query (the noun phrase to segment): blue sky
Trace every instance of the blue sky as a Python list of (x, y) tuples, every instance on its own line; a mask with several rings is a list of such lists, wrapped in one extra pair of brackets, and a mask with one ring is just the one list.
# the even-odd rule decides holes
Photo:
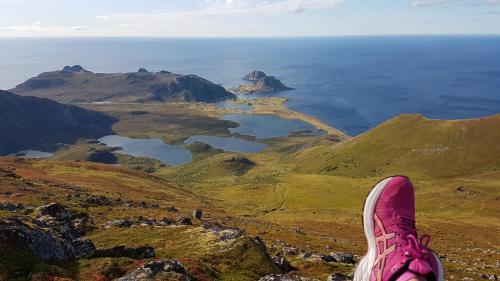
[(164, 36), (187, 37), (256, 37), (301, 36), (368, 35), (389, 34), (500, 34), (500, 0), (83, 0), (0, 0), (0, 37), (25, 36)]

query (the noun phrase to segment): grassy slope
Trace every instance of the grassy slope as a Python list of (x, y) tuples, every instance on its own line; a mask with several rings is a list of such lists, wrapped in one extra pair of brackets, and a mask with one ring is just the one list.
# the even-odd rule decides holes
[[(204, 217), (219, 221), (227, 216), (224, 211), (214, 207), (210, 199), (175, 186), (159, 178), (143, 173), (120, 167), (85, 162), (24, 160), (12, 158), (0, 158), (0, 169), (13, 171), (21, 178), (0, 177), (0, 191), (11, 192), (17, 196), (3, 196), (2, 201), (21, 203), (28, 206), (36, 206), (50, 202), (59, 202), (72, 209), (89, 213), (97, 225), (113, 219), (141, 216), (159, 219), (166, 216), (175, 219), (179, 216), (188, 216), (194, 208), (203, 208)], [(276, 268), (250, 238), (244, 238), (232, 246), (220, 242), (217, 237), (205, 231), (200, 227), (201, 221), (194, 221), (194, 226), (161, 228), (139, 227), (124, 229), (98, 229), (89, 233), (88, 237), (99, 247), (110, 247), (118, 245), (137, 246), (152, 245), (155, 249), (157, 258), (170, 258), (181, 259), (187, 267), (196, 266), (195, 271), (202, 270), (217, 280), (253, 280), (258, 276), (276, 272)], [(83, 280), (99, 280), (101, 274), (113, 276), (112, 273), (137, 268), (141, 262), (128, 259), (118, 259), (100, 258), (60, 264), (55, 267), (42, 263), (27, 253), (18, 252), (13, 261), (0, 245), (0, 281), (5, 273), (11, 279), (15, 274), (16, 268), (22, 269), (19, 280), (27, 280), (21, 276), (33, 273), (51, 271), (53, 267), (60, 272), (55, 276), (70, 276)], [(84, 207), (81, 203), (84, 194), (103, 195), (112, 198), (160, 204), (160, 209), (149, 208), (114, 206), (98, 206)], [(168, 212), (163, 208), (173, 206), (179, 209), (178, 213)], [(9, 212), (0, 211), (0, 217), (13, 215)], [(240, 257), (244, 257), (244, 262), (236, 262)], [(76, 199), (75, 193), (83, 194)]]
[(403, 173), (415, 177), (431, 179), (454, 177), (465, 175), (470, 175), (497, 170), (500, 166), (500, 115), (485, 118), (455, 121), (433, 120), (426, 119), (418, 115), (402, 115), (386, 122), (362, 135), (336, 146), (323, 145), (314, 147), (300, 154), (297, 160), (297, 166), (300, 171), (357, 177), (378, 176)]
[[(450, 260), (444, 262), (447, 272), (458, 278), (466, 276), (477, 278), (479, 273), (492, 273), (491, 268), (466, 270), (475, 263), (493, 265), (499, 257), (500, 237), (494, 234), (500, 226), (500, 213), (497, 207), (500, 196), (499, 146), (498, 137), (499, 116), (472, 120), (454, 121), (427, 120), (421, 117), (411, 115), (396, 118), (363, 135), (342, 143), (314, 138), (298, 137), (268, 141), (271, 145), (264, 153), (243, 155), (257, 164), (243, 175), (222, 161), (235, 154), (229, 153), (206, 155), (187, 165), (160, 169), (156, 175), (190, 189), (193, 193), (180, 189), (184, 199), (179, 202), (174, 188), (161, 179), (125, 169), (94, 164), (44, 161), (28, 163), (36, 170), (27, 169), (24, 176), (48, 176), (52, 180), (63, 180), (91, 188), (93, 192), (115, 194), (158, 201), (165, 205), (185, 206), (183, 212), (187, 212), (194, 205), (204, 203), (213, 217), (223, 216), (227, 223), (245, 228), (248, 234), (259, 234), (267, 242), (285, 241), (300, 248), (326, 254), (325, 245), (336, 251), (345, 251), (362, 254), (365, 247), (360, 215), (366, 193), (381, 177), (397, 173), (409, 174), (413, 179), (416, 187), (418, 222), (421, 231), (433, 235), (432, 247)], [(136, 245), (146, 242), (158, 247), (161, 255), (168, 257), (195, 256), (201, 250), (192, 247), (192, 232), (151, 232), (146, 235), (140, 229), (123, 231), (114, 236), (104, 231), (92, 234), (92, 238), (100, 247), (120, 242)], [(292, 264), (299, 268), (300, 274), (323, 279), (332, 271), (349, 272), (353, 267), (339, 267), (291, 258)], [(115, 217), (143, 214), (157, 217), (161, 215), (153, 210), (101, 210), (90, 208), (99, 222)], [(296, 227), (304, 228), (306, 235), (293, 231)], [(225, 275), (240, 274), (245, 271), (236, 270)], [(162, 192), (164, 184), (169, 191)], [(14, 200), (25, 200), (30, 198), (22, 197)], [(171, 240), (178, 243), (164, 243)], [(456, 190), (462, 186), (464, 191)]]
[[(477, 276), (477, 270), (466, 273), (465, 268), (472, 265), (472, 259), (479, 258), (491, 265), (498, 256), (482, 253), (488, 249), (499, 249), (500, 239), (498, 235), (491, 236), (500, 225), (500, 211), (497, 207), (500, 196), (500, 116), (458, 121), (428, 120), (416, 115), (406, 115), (395, 118), (364, 134), (340, 144), (325, 140), (316, 145), (310, 141), (273, 145), (264, 153), (247, 156), (258, 165), (241, 177), (234, 176), (218, 164), (223, 154), (179, 167), (160, 170), (159, 175), (193, 188), (198, 192), (219, 200), (219, 204), (231, 213), (253, 217), (288, 228), (299, 226), (305, 229), (307, 236), (284, 232), (279, 233), (264, 231), (263, 236), (270, 240), (279, 239), (321, 251), (324, 245), (331, 245), (334, 249), (352, 251), (362, 255), (364, 248), (364, 239), (361, 228), (361, 211), (364, 199), (369, 190), (380, 178), (394, 174), (405, 174), (411, 176), (416, 187), (418, 222), (421, 230), (434, 236), (433, 248), (452, 259), (445, 262), (448, 273), (457, 276)], [(220, 169), (219, 173), (205, 174), (212, 169)], [(458, 260), (467, 262), (465, 266), (457, 264)], [(457, 187), (464, 187), (464, 191), (458, 191)], [(200, 170), (206, 173), (199, 176)]]

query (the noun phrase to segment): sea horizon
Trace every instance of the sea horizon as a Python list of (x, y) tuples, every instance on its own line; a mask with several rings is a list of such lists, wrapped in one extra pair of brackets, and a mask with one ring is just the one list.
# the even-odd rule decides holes
[(0, 54), (0, 89), (7, 90), (42, 72), (60, 70), (66, 65), (78, 64), (93, 72), (132, 72), (142, 67), (152, 71), (166, 70), (183, 74), (195, 74), (228, 88), (241, 84), (243, 75), (253, 70), (260, 70), (277, 77), (296, 90), (277, 93), (271, 95), (289, 98), (287, 105), (293, 110), (310, 115), (351, 135), (357, 135), (399, 114), (414, 113), (435, 119), (461, 119), (485, 116), (497, 113), (500, 105), (498, 94), (500, 87), (500, 35), (408, 35), (289, 37), (270, 38), (266, 37), (44, 37), (22, 37), (0, 38), (0, 45), (5, 51)]

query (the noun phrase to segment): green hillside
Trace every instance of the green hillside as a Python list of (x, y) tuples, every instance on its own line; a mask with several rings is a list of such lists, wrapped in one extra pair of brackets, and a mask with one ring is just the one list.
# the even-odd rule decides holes
[(299, 154), (296, 160), (297, 169), (301, 172), (318, 173), (357, 177), (369, 177), (397, 174), (405, 174), (415, 177), (428, 179), (469, 175), (500, 169), (500, 115), (475, 119), (461, 120), (431, 120), (418, 115), (401, 115), (359, 136), (335, 146), (325, 144), (313, 147)]

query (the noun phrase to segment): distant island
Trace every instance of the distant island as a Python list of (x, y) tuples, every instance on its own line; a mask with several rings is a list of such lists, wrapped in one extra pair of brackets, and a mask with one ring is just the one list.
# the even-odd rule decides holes
[(151, 72), (143, 68), (131, 73), (94, 73), (85, 69), (81, 65), (65, 66), (61, 71), (46, 72), (30, 79), (10, 90), (16, 94), (26, 96), (33, 96), (53, 99), (61, 102), (72, 103), (101, 102), (105, 101), (114, 102), (167, 102), (171, 101), (180, 102), (212, 102), (235, 98), (235, 96), (222, 87), (205, 79), (192, 74), (188, 75), (175, 74), (167, 71)]
[(251, 72), (243, 77), (244, 80), (252, 82), (251, 84), (246, 84), (235, 87), (230, 89), (231, 92), (246, 94), (257, 93), (266, 93), (284, 91), (289, 90), (293, 90), (293, 88), (288, 87), (283, 84), (280, 80), (273, 76), (267, 76), (264, 72), (257, 70)]

